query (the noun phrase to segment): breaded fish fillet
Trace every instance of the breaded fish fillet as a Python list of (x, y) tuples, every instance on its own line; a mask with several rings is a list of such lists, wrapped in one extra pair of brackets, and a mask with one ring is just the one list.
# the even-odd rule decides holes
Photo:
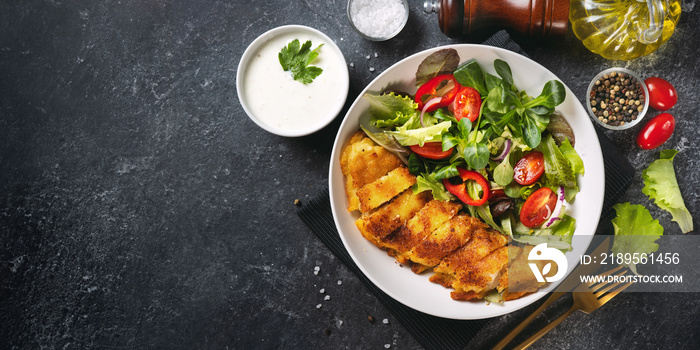
[(435, 274), (430, 277), (430, 281), (441, 284), (446, 287), (450, 288), (457, 277), (459, 270), (475, 264), (495, 250), (506, 245), (508, 241), (507, 236), (501, 234), (482, 223), (481, 225), (476, 225), (471, 238), (466, 244), (447, 256), (433, 269)]
[(360, 212), (365, 213), (370, 211), (389, 201), (397, 195), (416, 183), (416, 177), (409, 172), (408, 168), (403, 165), (392, 170), (387, 174), (372, 182), (363, 186), (356, 191), (356, 195), (359, 201)]
[(391, 201), (381, 206), (373, 212), (363, 214), (355, 223), (358, 228), (364, 237), (380, 248), (384, 247), (382, 239), (390, 234), (403, 225), (428, 203), (432, 199), (432, 195), (427, 191), (414, 195), (412, 189), (408, 189), (402, 193)]
[(413, 217), (392, 234), (382, 239), (384, 246), (389, 250), (389, 254), (393, 256), (401, 263), (407, 263), (408, 261), (405, 254), (446, 221), (454, 217), (462, 206), (458, 203), (433, 199), (429, 202)]
[(345, 188), (348, 201), (348, 211), (358, 210), (360, 202), (356, 195), (356, 190), (384, 176), (393, 169), (403, 165), (400, 159), (382, 147), (376, 144), (361, 131), (357, 131), (351, 138), (348, 143), (341, 152), (340, 161), (341, 170), (345, 178)]
[[(505, 290), (502, 295), (503, 300), (514, 300), (531, 293), (535, 292), (546, 284), (546, 282), (538, 282), (531, 270), (528, 263), (528, 257), (534, 246), (530, 245), (525, 245), (514, 259), (512, 254), (507, 269), (507, 282), (504, 284)], [(535, 261), (541, 272), (548, 261), (544, 260)], [(549, 274), (556, 274), (556, 263)]]
[(456, 300), (469, 300), (482, 298), (489, 292), (497, 287), (508, 262), (508, 247), (504, 246), (495, 250), (485, 257), (481, 259), (473, 265), (465, 266), (457, 270), (457, 277), (451, 286), (455, 289), (451, 294), (451, 297)]
[(465, 214), (459, 214), (444, 223), (409, 251), (405, 257), (413, 262), (412, 270), (416, 273), (420, 273), (434, 266), (439, 264), (442, 259), (468, 242), (474, 229), (482, 226), (483, 224), (480, 220)]

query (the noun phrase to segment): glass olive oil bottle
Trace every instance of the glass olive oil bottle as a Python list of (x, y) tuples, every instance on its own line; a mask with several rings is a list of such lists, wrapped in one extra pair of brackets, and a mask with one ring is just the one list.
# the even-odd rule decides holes
[(607, 59), (622, 60), (630, 60), (650, 53), (656, 50), (672, 36), (681, 13), (681, 0), (571, 0), (570, 5), (569, 19), (574, 33), (589, 50)]

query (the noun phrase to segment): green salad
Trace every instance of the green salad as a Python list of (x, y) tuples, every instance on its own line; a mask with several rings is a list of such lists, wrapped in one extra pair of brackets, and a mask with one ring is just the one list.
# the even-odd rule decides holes
[(475, 59), (460, 63), (460, 59), (455, 49), (444, 49), (433, 53), (420, 64), (416, 73), (417, 90), (414, 94), (398, 91), (367, 92), (363, 97), (369, 102), (370, 120), (360, 126), (370, 138), (401, 158), (417, 178), (414, 193), (430, 191), (436, 200), (460, 200), (472, 216), (479, 217), (495, 229), (521, 243), (533, 244), (546, 243), (550, 246), (564, 250), (571, 249), (571, 237), (575, 229), (575, 219), (565, 213), (567, 204), (573, 202), (578, 191), (577, 177), (584, 173), (583, 161), (574, 149), (574, 135), (568, 123), (555, 109), (567, 97), (564, 85), (556, 80), (547, 81), (538, 96), (533, 97), (516, 87), (510, 66), (504, 60), (496, 59), (493, 64), (496, 75), (486, 72)]

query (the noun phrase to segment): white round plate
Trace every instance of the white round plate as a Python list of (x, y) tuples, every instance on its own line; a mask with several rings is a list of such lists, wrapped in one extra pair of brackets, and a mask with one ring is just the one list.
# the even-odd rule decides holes
[[(544, 67), (528, 58), (507, 50), (489, 46), (466, 44), (458, 44), (430, 49), (406, 58), (387, 69), (365, 88), (351, 106), (340, 127), (333, 147), (329, 173), (329, 185), (331, 205), (336, 226), (346, 249), (359, 267), (370, 280), (391, 297), (411, 308), (431, 315), (453, 319), (481, 319), (502, 315), (522, 308), (536, 301), (554, 288), (553, 284), (539, 292), (502, 304), (480, 301), (472, 302), (456, 301), (450, 298), (451, 289), (445, 288), (428, 280), (430, 273), (414, 274), (408, 266), (401, 266), (383, 250), (378, 248), (364, 238), (355, 225), (360, 213), (347, 211), (347, 202), (339, 160), (342, 148), (359, 128), (359, 118), (367, 117), (369, 104), (362, 96), (367, 91), (379, 92), (386, 89), (403, 90), (411, 93), (415, 91), (415, 73), (420, 62), (432, 52), (445, 48), (456, 48), (462, 63), (474, 57), (485, 71), (494, 74), (493, 61), (498, 58), (507, 62), (511, 68), (516, 86), (532, 96), (538, 96), (546, 82), (553, 79), (561, 80)], [(604, 172), (602, 154), (597, 136), (587, 112), (570, 89), (566, 86), (566, 100), (557, 108), (571, 125), (576, 137), (575, 148), (584, 162), (585, 175), (578, 178), (580, 190), (573, 204), (567, 206), (567, 213), (576, 219), (575, 243), (572, 251), (567, 253), (568, 265), (567, 276), (576, 265), (581, 254), (585, 253), (595, 232), (601, 214), (604, 192)]]

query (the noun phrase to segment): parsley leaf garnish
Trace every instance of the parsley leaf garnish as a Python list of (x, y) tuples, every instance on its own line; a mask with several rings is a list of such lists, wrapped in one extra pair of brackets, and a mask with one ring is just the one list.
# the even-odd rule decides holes
[(310, 84), (317, 76), (321, 74), (323, 70), (318, 67), (308, 65), (319, 55), (318, 51), (323, 44), (319, 45), (316, 49), (311, 50), (312, 43), (308, 39), (302, 46), (297, 38), (284, 47), (283, 47), (278, 56), (281, 65), (284, 71), (291, 71), (293, 79), (304, 84)]

